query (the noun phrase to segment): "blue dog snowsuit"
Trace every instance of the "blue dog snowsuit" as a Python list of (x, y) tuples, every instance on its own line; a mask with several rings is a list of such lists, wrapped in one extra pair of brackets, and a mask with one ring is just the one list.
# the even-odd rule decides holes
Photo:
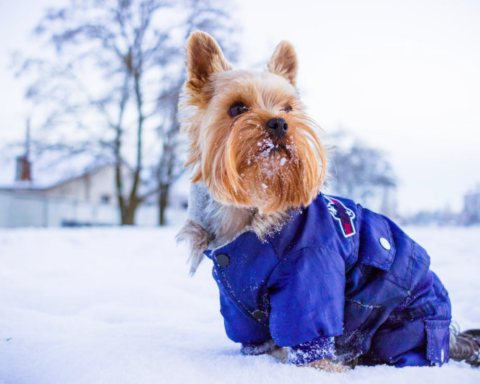
[(289, 362), (303, 364), (323, 358), (332, 358), (347, 362), (356, 359), (364, 365), (387, 364), (401, 366), (441, 365), (449, 359), (449, 328), (451, 317), (451, 307), (447, 292), (438, 278), (429, 268), (430, 259), (425, 250), (413, 241), (389, 219), (357, 205), (353, 201), (320, 194), (308, 207), (294, 213), (282, 229), (262, 242), (253, 232), (245, 232), (225, 246), (204, 253), (214, 261), (213, 275), (220, 289), (221, 312), (223, 316), (227, 335), (232, 340), (243, 344), (242, 351), (247, 354), (263, 353), (277, 347), (289, 347)]

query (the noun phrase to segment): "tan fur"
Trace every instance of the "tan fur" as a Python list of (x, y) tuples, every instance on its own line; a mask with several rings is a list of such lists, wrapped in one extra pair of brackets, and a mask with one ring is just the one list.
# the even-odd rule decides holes
[(189, 218), (177, 235), (177, 241), (184, 241), (188, 243), (190, 250), (190, 272), (193, 276), (204, 257), (203, 251), (207, 249), (216, 249), (232, 241), (241, 234), (247, 231), (253, 231), (259, 239), (266, 242), (266, 237), (276, 231), (281, 229), (282, 225), (290, 218), (290, 212), (277, 212), (269, 214), (262, 214), (256, 209), (241, 208), (230, 205), (223, 205), (212, 199), (205, 187), (198, 183), (192, 185), (189, 202)]
[[(192, 182), (203, 182), (216, 200), (224, 204), (240, 207), (254, 207), (263, 213), (271, 213), (308, 205), (317, 194), (325, 178), (326, 162), (325, 152), (318, 136), (320, 132), (319, 127), (305, 113), (297, 91), (294, 86), (297, 67), (296, 57), (291, 45), (285, 42), (280, 44), (268, 65), (269, 71), (261, 73), (231, 70), (216, 42), (205, 33), (193, 33), (189, 40), (187, 51), (187, 64), (189, 76), (181, 102), (182, 116), (182, 130), (192, 139), (187, 164), (195, 169)], [(280, 142), (272, 141), (265, 128), (265, 122), (274, 117), (284, 118), (289, 124), (288, 135)], [(233, 119), (228, 114), (229, 105), (241, 100), (250, 110)], [(293, 107), (291, 112), (284, 111), (287, 106)], [(197, 57), (202, 54), (207, 55), (203, 60)]]
[[(298, 65), (294, 48), (287, 42), (280, 43), (268, 64), (266, 72), (241, 71), (232, 69), (215, 40), (204, 32), (194, 32), (187, 41), (187, 77), (180, 104), (182, 130), (191, 141), (186, 165), (193, 169), (193, 194), (201, 196), (190, 200), (189, 207), (190, 218), (177, 237), (189, 241), (191, 249), (191, 272), (194, 273), (203, 256), (203, 250), (218, 248), (230, 242), (246, 231), (253, 231), (262, 241), (272, 232), (280, 229), (290, 216), (293, 209), (309, 205), (318, 194), (326, 176), (326, 154), (319, 137), (321, 131), (315, 122), (307, 116), (295, 87)], [(282, 139), (272, 135), (266, 128), (266, 122), (274, 117), (286, 119), (289, 131)], [(307, 365), (329, 371), (343, 371), (342, 366), (329, 360), (321, 360)], [(240, 101), (248, 108), (247, 112), (232, 118), (228, 112), (230, 105)], [(285, 361), (285, 348), (271, 354), (277, 358)]]
[[(322, 370), (333, 373), (342, 373), (346, 372), (351, 369), (349, 366), (345, 365), (340, 362), (329, 359), (320, 359), (307, 364), (303, 365), (304, 366)], [(266, 353), (285, 364), (288, 363), (288, 358), (289, 352), (288, 348), (280, 348), (274, 349)]]
[(283, 40), (277, 47), (271, 59), (267, 65), (268, 70), (272, 73), (274, 73), (287, 79), (292, 85), (296, 86), (296, 79), (298, 68), (298, 63), (295, 52), (293, 46), (289, 43)]
[(322, 359), (310, 363), (305, 365), (307, 366), (333, 373), (342, 373), (346, 372), (351, 369), (351, 368), (345, 365), (335, 361), (328, 359)]
[(206, 33), (198, 31), (192, 34), (188, 39), (186, 52), (187, 62), (188, 79), (186, 86), (193, 90), (199, 97), (202, 92), (205, 97), (205, 92), (201, 90), (208, 82), (212, 74), (233, 69), (224, 56), (221, 49), (213, 38)]
[[(304, 366), (322, 370), (333, 373), (342, 373), (346, 372), (351, 369), (351, 368), (339, 362), (329, 359), (320, 359), (312, 362), (304, 365)], [(268, 354), (281, 362), (285, 364), (288, 363), (288, 355), (289, 353), (288, 348), (278, 348), (268, 352)]]

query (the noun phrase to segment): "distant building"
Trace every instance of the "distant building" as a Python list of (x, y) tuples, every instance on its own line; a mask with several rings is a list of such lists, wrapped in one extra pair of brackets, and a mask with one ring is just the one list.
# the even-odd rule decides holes
[[(104, 163), (99, 165), (98, 161), (87, 154), (80, 154), (60, 159), (44, 159), (33, 164), (30, 157), (30, 119), (27, 119), (26, 124), (24, 153), (16, 158), (15, 165), (9, 164), (7, 159), (0, 159), (0, 228), (24, 227), (28, 226), (39, 227), (117, 225), (121, 223), (116, 184), (116, 166), (111, 163)], [(136, 225), (158, 225), (158, 194), (151, 194), (138, 208), (135, 215)], [(171, 189), (169, 196), (169, 207), (186, 211), (190, 181), (185, 174)], [(125, 193), (130, 190), (133, 180), (133, 171), (126, 165), (121, 168)], [(172, 222), (177, 224), (183, 220), (183, 216), (175, 214)], [(140, 192), (148, 187), (142, 183), (139, 187)]]
[(464, 195), (464, 199), (463, 218), (464, 224), (468, 225), (473, 224), (480, 223), (480, 184), (475, 189), (469, 192)]
[[(74, 172), (75, 159), (62, 164), (52, 165), (43, 169), (42, 173), (44, 177), (32, 178), (32, 165), (27, 156), (20, 156), (16, 160), (15, 182), (0, 185), (0, 227), (23, 227), (27, 226), (42, 227), (104, 225), (117, 225), (121, 222), (116, 195), (115, 180), (115, 168), (113, 164), (108, 164), (92, 167), (80, 167), (81, 171)], [(139, 208), (136, 216), (138, 225), (157, 225), (157, 207), (153, 200)], [(132, 171), (125, 167), (126, 178), (126, 188), (130, 184)]]
[[(116, 194), (115, 185), (115, 168), (113, 164), (108, 164), (92, 167), (88, 167), (76, 174), (75, 173), (65, 177), (59, 176), (56, 178), (49, 177), (47, 182), (44, 178), (39, 178), (40, 181), (33, 181), (31, 173), (31, 163), (23, 156), (17, 157), (16, 175), (15, 182), (9, 185), (0, 186), (0, 191), (9, 191), (21, 195), (32, 195), (66, 199), (70, 199), (77, 202), (87, 202), (97, 204), (115, 204), (115, 198)], [(57, 167), (52, 166), (50, 170), (44, 170), (44, 172), (58, 172)]]

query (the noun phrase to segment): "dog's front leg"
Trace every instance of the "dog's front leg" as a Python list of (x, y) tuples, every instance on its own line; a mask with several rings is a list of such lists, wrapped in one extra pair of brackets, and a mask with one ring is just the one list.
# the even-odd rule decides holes
[[(350, 367), (339, 362), (329, 359), (320, 359), (322, 360), (317, 360), (310, 363), (297, 366), (311, 367), (329, 372), (338, 373), (342, 373), (347, 371), (351, 369)], [(288, 363), (288, 348), (278, 348), (271, 351), (267, 352), (267, 354), (284, 363)]]
[(336, 373), (342, 373), (347, 371), (351, 368), (347, 366), (337, 361), (336, 361), (329, 359), (320, 359), (322, 360), (317, 360), (307, 364), (303, 365), (304, 366), (311, 367), (329, 372)]

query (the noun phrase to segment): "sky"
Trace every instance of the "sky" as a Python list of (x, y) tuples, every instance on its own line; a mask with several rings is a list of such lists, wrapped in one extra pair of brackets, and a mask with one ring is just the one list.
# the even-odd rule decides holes
[[(462, 210), (464, 193), (480, 184), (480, 1), (472, 0), (351, 0), (294, 0), (242, 0), (230, 9), (241, 30), (240, 68), (258, 67), (258, 63), (270, 57), (280, 40), (289, 40), (296, 49), (299, 61), (298, 86), (310, 114), (328, 135), (343, 127), (363, 141), (386, 152), (399, 178), (398, 207), (400, 212), (406, 214), (419, 210), (443, 209), (447, 206), (454, 210)], [(43, 13), (45, 7), (63, 4), (63, 0), (0, 0), (0, 144), (23, 137), (28, 106), (23, 99), (24, 84), (13, 76), (9, 67), (11, 50), (30, 52), (40, 49), (30, 32)]]

